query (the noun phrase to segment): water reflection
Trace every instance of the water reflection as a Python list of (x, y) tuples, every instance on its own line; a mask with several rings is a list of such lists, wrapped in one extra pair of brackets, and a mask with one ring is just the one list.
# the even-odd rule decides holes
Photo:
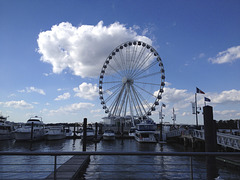
[[(190, 171), (191, 165), (190, 167), (191, 162), (188, 157), (166, 156), (119, 156), (116, 155), (112, 156), (91, 156), (91, 160), (86, 172), (85, 177), (87, 179), (108, 179), (114, 175), (118, 179), (159, 179), (160, 176), (163, 179), (189, 179), (191, 176)], [(17, 171), (19, 167), (13, 164), (27, 164), (24, 166), (20, 166), (26, 171), (31, 170), (40, 172), (42, 173), (23, 173), (11, 175), (0, 175), (0, 180), (9, 177), (18, 179), (19, 178), (24, 179), (30, 176), (34, 179), (43, 178), (47, 176), (53, 168), (53, 166), (47, 164), (51, 164), (55, 161), (53, 157), (45, 156), (0, 156), (0, 170), (13, 171)], [(184, 151), (184, 147), (177, 144), (160, 144), (156, 143), (150, 144), (144, 144), (136, 142), (134, 139), (127, 139), (125, 140), (117, 139), (114, 141), (101, 141), (98, 143), (87, 143), (87, 151), (113, 151), (118, 152), (127, 151), (131, 151), (135, 152), (139, 151), (174, 152), (180, 152)], [(16, 151), (20, 152), (37, 151), (49, 152), (50, 151), (82, 151), (82, 143), (80, 139), (63, 139), (65, 140), (51, 141), (28, 142), (6, 141), (0, 141), (0, 151)], [(192, 159), (193, 167), (193, 179), (197, 178), (204, 179), (206, 174), (205, 167), (205, 160), (200, 157), (195, 157)], [(219, 172), (222, 177), (226, 177), (239, 178), (239, 174), (228, 169), (221, 168)], [(63, 163), (68, 160), (71, 156), (61, 156), (57, 158), (58, 163)], [(44, 166), (34, 166), (34, 164), (45, 164)], [(1, 164), (8, 164), (12, 164), (11, 166), (2, 166)]]

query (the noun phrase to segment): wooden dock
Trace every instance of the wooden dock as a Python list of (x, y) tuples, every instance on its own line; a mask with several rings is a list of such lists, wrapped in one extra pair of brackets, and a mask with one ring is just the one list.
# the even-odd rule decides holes
[(240, 169), (240, 157), (231, 157), (225, 156), (223, 157), (217, 157), (216, 159), (228, 166), (234, 167), (235, 168)]
[(88, 165), (90, 161), (90, 156), (86, 155), (75, 155), (66, 162), (59, 167), (56, 171), (56, 175), (53, 171), (46, 179), (47, 180), (69, 180), (80, 179), (82, 176)]

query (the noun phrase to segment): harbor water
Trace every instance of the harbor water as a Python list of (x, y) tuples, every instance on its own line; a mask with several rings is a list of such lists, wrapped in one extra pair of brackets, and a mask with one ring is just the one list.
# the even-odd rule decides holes
[[(90, 164), (88, 166), (84, 175), (84, 179), (192, 179), (206, 179), (205, 158), (201, 157), (194, 157), (190, 161), (190, 157), (178, 156), (116, 156), (91, 156)], [(53, 166), (54, 158), (47, 156), (0, 156), (0, 179), (45, 179), (53, 170)], [(164, 144), (154, 143), (150, 143), (144, 144), (136, 142), (134, 139), (117, 139), (114, 141), (101, 141), (98, 143), (87, 143), (87, 151), (103, 151), (108, 152), (119, 151), (117, 152), (132, 151), (134, 152), (139, 151), (170, 152), (182, 152), (187, 150), (182, 145), (169, 143)], [(24, 142), (18, 142), (13, 140), (7, 141), (0, 141), (0, 151), (21, 152), (37, 152), (76, 151), (82, 151), (82, 144), (81, 139), (65, 139), (54, 141)], [(240, 179), (240, 173), (234, 169), (218, 164), (218, 172), (222, 179)], [(71, 156), (61, 156), (57, 158), (57, 162), (61, 164), (68, 160)], [(191, 175), (189, 170), (193, 170)], [(192, 161), (193, 166), (190, 165)]]

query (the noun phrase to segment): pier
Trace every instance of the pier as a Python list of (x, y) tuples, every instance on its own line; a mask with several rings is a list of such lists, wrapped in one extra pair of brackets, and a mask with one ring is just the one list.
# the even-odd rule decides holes
[[(90, 156), (88, 155), (74, 155), (73, 157), (56, 169), (56, 165), (57, 163), (54, 164), (54, 172), (51, 173), (46, 179), (47, 180), (65, 179), (64, 180), (76, 179), (82, 176), (90, 161)], [(57, 157), (55, 155), (55, 162)]]

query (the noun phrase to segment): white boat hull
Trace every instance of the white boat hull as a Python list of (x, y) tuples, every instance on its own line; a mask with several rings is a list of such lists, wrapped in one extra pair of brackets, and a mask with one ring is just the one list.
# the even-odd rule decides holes
[(157, 141), (154, 135), (156, 134), (153, 132), (146, 131), (142, 132), (136, 131), (135, 136), (134, 135), (135, 140), (141, 143), (156, 143)]
[(115, 140), (115, 135), (103, 135), (103, 140)]
[(43, 132), (41, 133), (42, 132), (38, 133), (33, 133), (32, 138), (31, 136), (31, 132), (15, 132), (14, 135), (16, 140), (19, 141), (25, 141), (23, 140), (28, 141), (32, 141), (30, 140), (34, 141), (39, 140), (43, 140), (44, 138), (44, 134)]
[(52, 135), (45, 135), (46, 140), (56, 140), (65, 139), (66, 137), (66, 135), (62, 134), (56, 134)]
[(66, 138), (66, 132), (63, 126), (47, 126), (49, 127), (45, 127), (45, 139), (48, 140), (58, 140)]

